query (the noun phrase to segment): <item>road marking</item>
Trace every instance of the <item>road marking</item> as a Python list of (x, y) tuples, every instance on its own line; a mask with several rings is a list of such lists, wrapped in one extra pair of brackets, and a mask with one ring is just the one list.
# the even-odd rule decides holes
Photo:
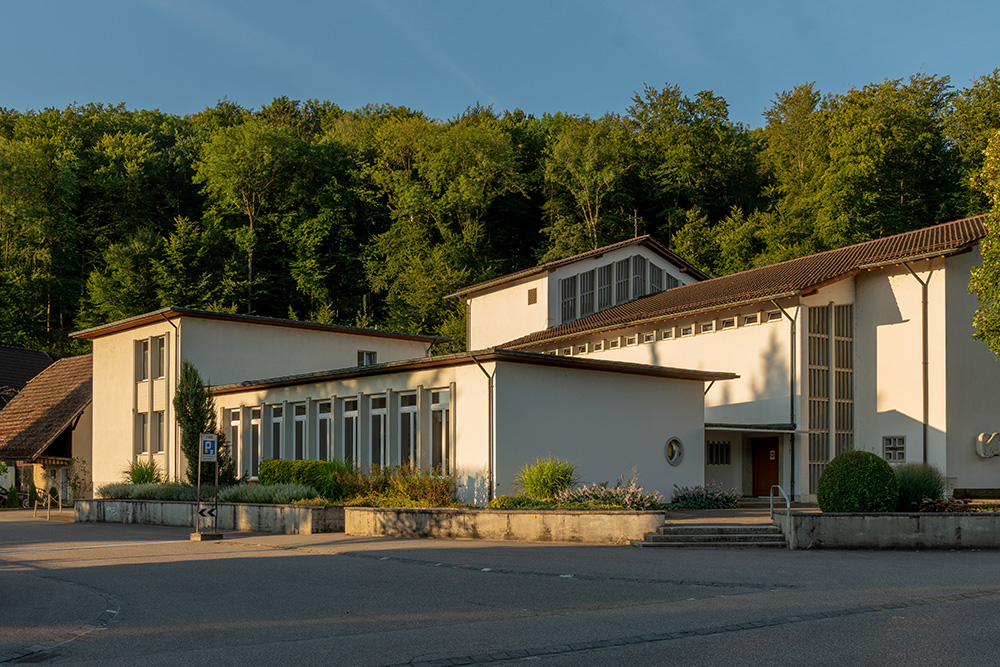
[(97, 548), (131, 546), (137, 546), (189, 542), (189, 540), (166, 540), (164, 541), (155, 541), (128, 543), (105, 543), (90, 545), (86, 545), (63, 547), (56, 547), (14, 550), (0, 551), (0, 555), (9, 554), (37, 552), (59, 551), (66, 550), (92, 549)]

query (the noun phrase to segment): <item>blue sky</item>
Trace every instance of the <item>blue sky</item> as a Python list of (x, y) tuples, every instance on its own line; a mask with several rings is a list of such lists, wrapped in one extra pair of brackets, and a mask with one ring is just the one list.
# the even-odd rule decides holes
[(732, 119), (756, 128), (776, 93), (813, 80), (823, 93), (837, 93), (875, 81), (921, 73), (949, 74), (956, 89), (1000, 66), (1000, 47), (996, 38), (1000, 7), (996, 1), (816, 2), (806, 0), (576, 1), (514, 0), (498, 2), (395, 0), (314, 1), (206, 0), (1, 0), (0, 15), (4, 36), (0, 43), (0, 106), (22, 111), (90, 102), (124, 103), (131, 109), (153, 109), (180, 115), (197, 112), (223, 98), (256, 109), (282, 94), (294, 99), (325, 98), (349, 110), (370, 103), (388, 103), (422, 110), (430, 117), (448, 119), (478, 102), (499, 110), (520, 108), (535, 115), (560, 111), (573, 114), (623, 113), (644, 85), (678, 84), (689, 97), (708, 89), (728, 100)]

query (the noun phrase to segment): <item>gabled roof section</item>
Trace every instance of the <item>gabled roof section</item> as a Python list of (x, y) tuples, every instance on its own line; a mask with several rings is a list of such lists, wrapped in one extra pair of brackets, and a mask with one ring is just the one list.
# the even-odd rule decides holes
[(381, 330), (268, 317), (263, 316), (210, 311), (174, 306), (170, 306), (159, 310), (72, 333), (71, 337), (91, 339), (163, 321), (184, 317), (256, 324), (262, 325), (306, 329), (338, 333), (418, 341), (426, 343), (435, 343), (446, 342), (451, 339), (435, 336), (403, 333)]
[(734, 379), (739, 376), (729, 372), (704, 371), (625, 362), (557, 356), (532, 352), (489, 348), (483, 350), (384, 363), (376, 365), (338, 369), (212, 386), (212, 392), (218, 395), (314, 383), (454, 366), (469, 365), (484, 362), (507, 362), (659, 377), (705, 382)]
[(35, 376), (53, 363), (51, 358), (46, 352), (19, 348), (0, 346), (0, 410)]
[(557, 260), (471, 285), (454, 292), (446, 297), (464, 297), (488, 289), (550, 271), (575, 262), (589, 259), (598, 258), (609, 252), (632, 246), (645, 246), (682, 270), (700, 280), (709, 279), (708, 275), (648, 235), (644, 235), (566, 258)]
[(30, 381), (0, 414), (0, 459), (30, 461), (38, 458), (53, 441), (70, 426), (92, 401), (92, 354), (58, 360)]
[(704, 281), (677, 287), (615, 307), (575, 321), (531, 334), (507, 343), (503, 347), (518, 348), (550, 343), (603, 331), (709, 312), (804, 294), (867, 270), (922, 259), (961, 253), (972, 249), (985, 234), (984, 214), (786, 261)]

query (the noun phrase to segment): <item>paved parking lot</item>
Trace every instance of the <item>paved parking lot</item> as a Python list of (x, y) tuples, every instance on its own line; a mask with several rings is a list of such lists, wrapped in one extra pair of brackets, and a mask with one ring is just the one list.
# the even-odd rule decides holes
[(282, 536), (231, 533), (221, 542), (190, 542), (187, 529), (41, 521), (22, 511), (0, 513), (0, 661), (72, 665), (299, 665), (504, 664), (526, 661), (548, 665), (920, 665), (1000, 663), (1000, 554), (991, 551), (915, 552), (636, 549), (625, 547), (521, 544), (439, 540), (391, 540), (338, 535)]

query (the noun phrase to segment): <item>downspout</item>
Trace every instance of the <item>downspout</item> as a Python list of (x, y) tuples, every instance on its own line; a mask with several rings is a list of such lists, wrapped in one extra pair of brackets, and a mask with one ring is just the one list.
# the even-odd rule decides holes
[(903, 265), (916, 280), (920, 283), (922, 295), (921, 310), (922, 364), (922, 462), (928, 463), (928, 432), (929, 410), (929, 357), (928, 334), (928, 282), (921, 279), (908, 263), (904, 261)]
[[(174, 416), (173, 399), (176, 394), (176, 388), (179, 382), (179, 377), (180, 369), (179, 365), (180, 353), (180, 334), (179, 327), (172, 322), (161, 311), (160, 316), (175, 329), (174, 347), (174, 360), (175, 372), (173, 378), (173, 382), (174, 386), (169, 399), (165, 401), (165, 408), (171, 416), (174, 424), (173, 453), (173, 471), (175, 479), (180, 480), (179, 469), (180, 465), (179, 456), (180, 449), (178, 427), (176, 421), (176, 414)], [(165, 460), (170, 461), (169, 456)], [(169, 477), (169, 471), (167, 473)]]
[(494, 449), (494, 416), (493, 412), (494, 394), (495, 389), (494, 382), (494, 374), (488, 373), (476, 357), (470, 353), (469, 355), (487, 378), (488, 382), (488, 458), (487, 475), (488, 493), (487, 498), (488, 502), (494, 500), (494, 473), (493, 469)]
[(770, 302), (790, 321), (790, 354), (789, 373), (790, 395), (790, 422), (792, 429), (790, 436), (790, 471), (789, 496), (794, 499), (795, 487), (795, 467), (796, 433), (797, 426), (796, 421), (796, 376), (795, 372), (796, 364), (796, 321), (775, 299)]

